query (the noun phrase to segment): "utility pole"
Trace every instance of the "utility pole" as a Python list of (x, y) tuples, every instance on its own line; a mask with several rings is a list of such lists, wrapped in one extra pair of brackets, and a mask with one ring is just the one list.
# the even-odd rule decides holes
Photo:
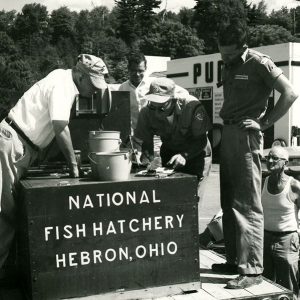
[[(296, 32), (296, 11), (297, 5), (293, 10), (293, 33), (295, 36)], [(295, 0), (299, 2), (300, 0)]]

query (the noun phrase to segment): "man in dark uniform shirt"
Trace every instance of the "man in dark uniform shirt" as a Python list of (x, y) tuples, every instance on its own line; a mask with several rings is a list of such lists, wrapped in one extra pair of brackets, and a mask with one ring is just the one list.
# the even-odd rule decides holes
[[(271, 126), (287, 112), (297, 97), (288, 79), (282, 74), (282, 70), (276, 66), (268, 56), (248, 48), (246, 44), (246, 24), (234, 22), (220, 29), (218, 40), (219, 48), (224, 64), (222, 79), (224, 90), (224, 103), (219, 115), (224, 123), (220, 154), (220, 171), (221, 205), (223, 212), (223, 225), (226, 254), (226, 264), (213, 264), (212, 269), (217, 272), (236, 273), (241, 274), (237, 278), (229, 281), (226, 287), (233, 289), (244, 288), (262, 282), (263, 262), (263, 212), (261, 202), (261, 158), (263, 146), (263, 138), (262, 131)], [(265, 115), (269, 96), (273, 88), (280, 93), (280, 97), (275, 106), (269, 114)]]
[(162, 166), (167, 166), (172, 167), (176, 170), (197, 176), (199, 181), (198, 194), (201, 202), (203, 194), (204, 183), (209, 173), (211, 166), (211, 148), (210, 143), (207, 137), (207, 133), (211, 128), (211, 123), (207, 114), (203, 106), (200, 101), (191, 95), (187, 95), (183, 98), (175, 98), (174, 94), (175, 90), (175, 84), (171, 79), (165, 78), (158, 78), (153, 80), (150, 86), (149, 92), (145, 95), (148, 105), (142, 108), (139, 115), (137, 125), (135, 132), (135, 137), (142, 141), (142, 152), (141, 161), (147, 160), (150, 161), (153, 159), (153, 135), (161, 136), (162, 144), (160, 150), (160, 154), (162, 162)]

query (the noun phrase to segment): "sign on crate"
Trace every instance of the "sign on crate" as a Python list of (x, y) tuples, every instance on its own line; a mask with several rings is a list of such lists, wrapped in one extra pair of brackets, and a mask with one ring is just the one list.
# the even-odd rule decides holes
[(48, 299), (89, 295), (119, 290), (139, 289), (156, 286), (198, 281), (199, 275), (198, 249), (196, 179), (192, 176), (176, 176), (172, 178), (157, 179), (153, 178), (143, 178), (120, 182), (93, 182), (74, 180), (69, 180), (70, 185), (60, 187), (58, 180), (45, 181), (44, 186), (37, 180), (27, 180), (22, 182), (24, 199), (24, 215), (27, 216), (23, 221), (25, 232), (21, 236), (21, 255), (29, 257), (22, 266), (24, 276), (30, 277), (28, 290), (33, 299)]

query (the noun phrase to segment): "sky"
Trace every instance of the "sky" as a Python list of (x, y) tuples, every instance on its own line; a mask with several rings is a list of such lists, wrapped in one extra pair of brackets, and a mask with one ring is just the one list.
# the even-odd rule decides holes
[[(32, 3), (39, 3), (47, 7), (49, 12), (62, 6), (67, 6), (70, 10), (75, 11), (79, 11), (85, 9), (89, 10), (96, 6), (107, 6), (110, 10), (114, 5), (114, 0), (0, 0), (0, 10), (4, 10), (7, 11), (11, 10), (15, 10), (19, 12), (25, 4)], [(162, 9), (166, 8), (177, 13), (183, 6), (190, 8), (194, 7), (196, 2), (193, 0), (162, 0), (162, 4), (161, 7)], [(300, 7), (300, 1), (294, 0), (265, 0), (267, 7), (268, 12), (272, 12), (272, 9), (277, 10), (284, 6), (289, 8), (293, 8), (299, 5)], [(261, 0), (248, 0), (249, 3), (257, 4)]]

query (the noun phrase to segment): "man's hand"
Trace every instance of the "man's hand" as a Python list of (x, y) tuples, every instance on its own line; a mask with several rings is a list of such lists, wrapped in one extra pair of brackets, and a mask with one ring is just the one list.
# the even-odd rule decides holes
[(253, 119), (248, 117), (244, 117), (239, 123), (239, 127), (245, 130), (249, 130), (250, 129), (259, 131), (262, 130), (260, 121), (257, 119)]
[(177, 154), (175, 155), (171, 158), (167, 164), (168, 166), (172, 166), (174, 169), (178, 169), (177, 168), (185, 166), (186, 162), (186, 160), (181, 154)]
[(78, 178), (79, 176), (79, 172), (77, 163), (73, 163), (75, 164), (71, 164), (69, 167), (69, 171), (71, 179), (72, 178)]
[(151, 162), (154, 158), (154, 156), (148, 153), (150, 152), (147, 151), (143, 151), (140, 157), (140, 163), (142, 166), (146, 166), (150, 165)]

